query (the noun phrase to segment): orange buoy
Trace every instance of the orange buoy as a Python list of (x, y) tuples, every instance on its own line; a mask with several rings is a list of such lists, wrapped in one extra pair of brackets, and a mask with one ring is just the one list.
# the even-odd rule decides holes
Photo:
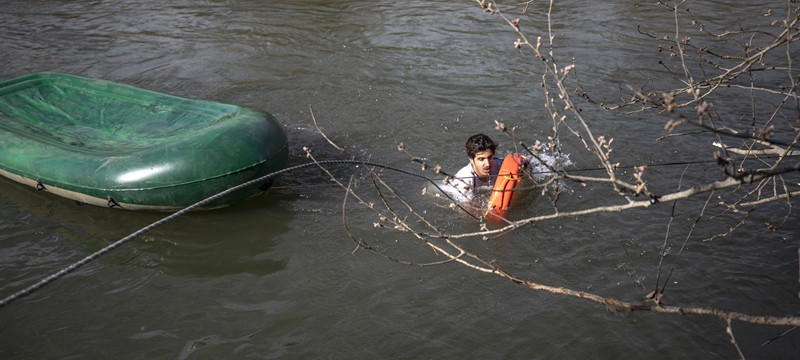
[(505, 218), (512, 198), (514, 188), (522, 179), (524, 174), (521, 169), (524, 163), (524, 158), (518, 154), (509, 154), (504, 159), (495, 182), (485, 217), (490, 214), (495, 215), (494, 218)]

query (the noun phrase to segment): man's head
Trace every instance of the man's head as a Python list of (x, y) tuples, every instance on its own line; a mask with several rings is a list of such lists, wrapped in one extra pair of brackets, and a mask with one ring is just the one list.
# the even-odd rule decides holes
[(477, 134), (472, 136), (467, 140), (466, 145), (467, 154), (470, 159), (473, 159), (478, 152), (489, 150), (491, 151), (493, 156), (496, 149), (497, 145), (493, 140), (486, 135), (482, 134)]
[(478, 134), (470, 137), (466, 143), (466, 148), (469, 160), (476, 175), (480, 177), (485, 177), (489, 175), (494, 161), (494, 155), (497, 145), (491, 138), (483, 134)]

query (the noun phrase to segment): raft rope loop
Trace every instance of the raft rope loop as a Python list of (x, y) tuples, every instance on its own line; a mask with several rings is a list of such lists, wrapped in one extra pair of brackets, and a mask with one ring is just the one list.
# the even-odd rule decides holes
[[(50, 275), (30, 286), (0, 300), (0, 308), (4, 307), (17, 300), (32, 293), (57, 280), (73, 272), (124, 244), (178, 217), (183, 215), (196, 208), (236, 191), (261, 183), (263, 187), (264, 182), (270, 183), (274, 177), (283, 173), (292, 171), (302, 168), (317, 165), (340, 164), (355, 164), (376, 167), (423, 179), (433, 184), (441, 190), (436, 180), (398, 168), (373, 162), (356, 160), (322, 160), (298, 165), (282, 169), (227, 189), (223, 191), (186, 207), (144, 227), (133, 233), (115, 242), (68, 266), (57, 272)], [(651, 166), (662, 166), (696, 164), (714, 162), (710, 161), (675, 162), (650, 165)], [(570, 171), (584, 171), (605, 170), (604, 168), (584, 168)], [(109, 207), (120, 206), (113, 198), (109, 197), (108, 202)], [(40, 180), (36, 185), (37, 190), (46, 189)], [(462, 209), (468, 214), (479, 220), (481, 219), (475, 216), (456, 203)], [(542, 171), (537, 173), (556, 173), (553, 171)]]
[(109, 208), (118, 207), (122, 208), (121, 207), (117, 201), (111, 196), (108, 196), (107, 200), (107, 204)]

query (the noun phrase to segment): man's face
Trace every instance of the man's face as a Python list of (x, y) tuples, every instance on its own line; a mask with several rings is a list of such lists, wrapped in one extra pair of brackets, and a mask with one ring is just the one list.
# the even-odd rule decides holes
[(486, 150), (475, 153), (474, 158), (469, 159), (475, 174), (480, 177), (485, 177), (489, 175), (493, 164), (493, 157), (494, 153), (490, 150)]

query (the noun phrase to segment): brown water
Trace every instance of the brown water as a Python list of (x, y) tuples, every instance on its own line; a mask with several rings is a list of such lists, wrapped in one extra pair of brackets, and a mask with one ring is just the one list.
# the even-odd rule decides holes
[[(286, 174), (269, 194), (225, 210), (190, 214), (153, 231), (63, 279), (0, 310), (0, 359), (197, 359), (280, 358), (284, 359), (579, 358), (737, 358), (721, 319), (641, 313), (613, 315), (594, 303), (531, 290), (454, 264), (424, 268), (404, 266), (354, 248), (342, 224), (342, 192), (314, 167)], [(403, 140), (413, 153), (454, 172), (464, 164), (463, 139), (476, 132), (493, 134), (494, 120), (517, 126), (527, 144), (545, 139), (552, 125), (544, 111), (535, 60), (513, 48), (515, 37), (496, 17), (483, 13), (474, 1), (302, 1), (6, 0), (0, 2), (0, 81), (39, 71), (57, 71), (111, 80), (186, 97), (246, 104), (270, 111), (286, 126), (292, 148), (291, 165), (307, 162), (302, 148), (309, 145), (320, 159), (341, 158), (314, 130), (309, 105), (327, 134), (363, 157), (414, 172), (419, 169), (395, 148)], [(644, 295), (636, 276), (652, 289), (671, 204), (650, 209), (544, 222), (488, 242), (468, 238), (463, 245), (535, 281), (635, 301)], [(785, 204), (756, 210), (734, 236), (701, 242), (737, 223), (740, 217), (727, 213), (697, 227), (670, 281), (665, 302), (768, 315), (799, 313), (797, 270), (798, 229), (795, 216), (779, 231), (767, 232), (762, 224), (785, 214)], [(0, 179), (0, 296), (5, 297), (164, 216), (85, 207)], [(648, 2), (625, 1), (585, 2), (571, 0), (555, 3), (553, 27), (560, 59), (576, 58), (584, 86), (603, 101), (613, 101), (625, 95), (625, 83), (640, 87), (652, 77), (669, 81), (654, 43), (636, 30), (638, 23), (654, 33), (672, 32), (671, 13)], [(655, 141), (664, 134), (663, 122), (604, 112), (587, 105), (584, 112), (599, 133), (614, 134), (617, 160), (624, 164), (659, 163), (712, 158), (709, 144), (683, 140)], [(737, 341), (750, 358), (796, 358), (800, 348), (797, 330), (765, 347), (760, 345), (787, 329), (733, 323)], [(786, 2), (744, 5), (736, 1), (705, 1), (689, 6), (714, 31), (732, 26), (739, 17), (761, 22), (764, 8), (786, 9)], [(431, 259), (430, 249), (413, 246), (405, 235), (373, 229), (371, 215), (351, 205), (348, 214), (353, 232), (406, 259)], [(386, 178), (447, 231), (477, 230), (476, 223), (419, 194), (425, 181), (390, 173)], [(706, 196), (678, 203), (666, 262), (672, 262)], [(701, 165), (653, 168), (653, 186), (662, 192), (676, 188), (672, 180), (686, 170), (685, 183), (715, 177), (718, 170)], [(573, 184), (563, 204), (601, 203), (604, 192), (588, 192)], [(535, 2), (523, 25), (532, 33), (543, 33), (546, 4)], [(551, 211), (545, 198), (529, 197), (518, 216)], [(576, 168), (596, 166), (578, 145), (564, 148)], [(335, 172), (345, 180), (354, 172), (368, 188), (362, 169), (340, 165)], [(512, 147), (511, 141), (494, 134), (504, 152)], [(738, 106), (738, 99), (718, 99), (720, 105)]]

